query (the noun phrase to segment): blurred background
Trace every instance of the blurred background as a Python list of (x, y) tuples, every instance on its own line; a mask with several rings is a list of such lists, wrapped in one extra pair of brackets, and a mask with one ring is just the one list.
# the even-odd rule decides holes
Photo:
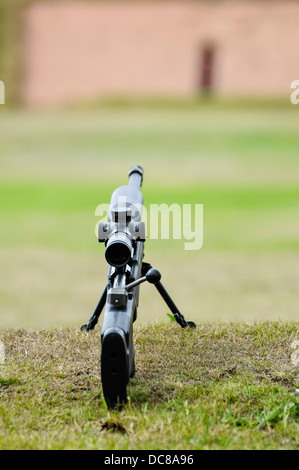
[[(2, 0), (0, 4), (0, 78), (5, 84), (5, 105), (0, 105), (0, 327), (31, 328), (74, 326), (79, 328), (92, 314), (107, 279), (108, 266), (104, 258), (104, 246), (95, 238), (96, 206), (109, 202), (113, 189), (127, 182), (129, 168), (136, 163), (144, 167), (143, 193), (146, 207), (153, 203), (203, 204), (204, 223), (203, 248), (197, 251), (184, 251), (184, 240), (146, 240), (146, 260), (161, 270), (163, 283), (187, 319), (195, 321), (231, 321), (298, 320), (299, 238), (299, 107), (290, 103), (291, 82), (299, 78), (298, 24), (299, 2), (262, 0), (214, 1), (164, 1)], [(151, 285), (142, 285), (138, 322), (167, 321), (167, 307)]]

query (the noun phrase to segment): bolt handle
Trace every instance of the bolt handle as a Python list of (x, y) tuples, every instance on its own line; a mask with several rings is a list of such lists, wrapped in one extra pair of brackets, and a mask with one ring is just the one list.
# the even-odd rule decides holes
[(160, 281), (161, 277), (161, 273), (156, 269), (152, 268), (147, 271), (146, 275), (126, 285), (125, 288), (128, 291), (146, 281), (147, 281), (152, 284), (156, 284)]

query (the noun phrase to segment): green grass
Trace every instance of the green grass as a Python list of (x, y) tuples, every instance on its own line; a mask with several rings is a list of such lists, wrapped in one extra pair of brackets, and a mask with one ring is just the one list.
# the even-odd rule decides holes
[(298, 323), (266, 322), (253, 325), (237, 324), (201, 324), (196, 331), (182, 331), (178, 325), (163, 323), (135, 327), (135, 340), (137, 373), (128, 386), (129, 402), (121, 412), (108, 412), (105, 406), (101, 389), (99, 364), (100, 338), (99, 330), (83, 335), (72, 329), (31, 331), (19, 330), (2, 330), (0, 337), (6, 348), (6, 362), (0, 369), (0, 424), (0, 449), (152, 449), (190, 449), (278, 449), (299, 450), (298, 432), (299, 404), (295, 390), (298, 385), (298, 373), (290, 359), (292, 341), (298, 338)]
[[(95, 210), (99, 204), (109, 202), (113, 190), (127, 181), (128, 168), (138, 162), (145, 170), (143, 190), (146, 209), (152, 204), (204, 204), (203, 248), (195, 252), (184, 251), (184, 240), (146, 240), (146, 259), (161, 269), (165, 284), (171, 292), (177, 292), (177, 302), (196, 320), (293, 320), (297, 318), (298, 238), (298, 150), (299, 146), (298, 127), (299, 116), (295, 106), (240, 106), (214, 103), (201, 105), (192, 106), (127, 106), (80, 107), (76, 109), (44, 112), (0, 110), (0, 221), (0, 252), (2, 267), (0, 274), (0, 313), (2, 325), (22, 327), (77, 325), (86, 321), (92, 312), (107, 275), (103, 246), (98, 244), (94, 232), (97, 221)], [(166, 309), (143, 287), (139, 321), (160, 319)]]
[[(298, 181), (299, 115), (295, 106), (235, 106), (213, 104), (209, 106), (153, 106), (89, 107), (53, 112), (6, 111), (1, 107), (0, 122), (0, 296), (1, 340), (5, 345), (6, 361), (0, 367), (0, 449), (298, 449), (298, 373), (291, 361), (291, 342), (298, 339), (298, 213), (299, 191)], [(186, 318), (199, 324), (197, 331), (182, 331), (173, 324), (154, 323), (168, 318), (166, 306), (150, 285), (143, 285), (135, 331), (137, 372), (129, 387), (130, 401), (121, 413), (106, 412), (101, 389), (99, 364), (101, 318), (96, 332), (82, 336), (77, 330), (91, 316), (107, 278), (108, 267), (104, 259), (104, 247), (98, 244), (94, 234), (96, 205), (109, 202), (112, 191), (126, 182), (128, 169), (137, 162), (145, 169), (143, 189), (145, 204), (204, 204), (204, 244), (200, 251), (184, 251), (184, 240), (146, 240), (146, 260), (161, 270), (163, 282)]]
[[(248, 251), (297, 251), (299, 247), (298, 224), (299, 186), (275, 187), (234, 187), (183, 185), (169, 188), (153, 187), (145, 182), (144, 194), (145, 204), (149, 214), (150, 204), (179, 204), (182, 209), (183, 204), (203, 204), (204, 216), (204, 250), (233, 251), (239, 250)], [(0, 208), (3, 227), (0, 236), (0, 244), (24, 248), (30, 246), (58, 249), (74, 252), (80, 250), (84, 241), (88, 242), (88, 250), (94, 252), (99, 248), (95, 242), (94, 227), (99, 219), (95, 216), (95, 209), (99, 203), (109, 203), (114, 184), (106, 184), (99, 187), (95, 184), (43, 182), (3, 182), (0, 188)], [(168, 242), (148, 239), (149, 249), (173, 251), (182, 250), (185, 243), (173, 239), (171, 230), (171, 238)], [(147, 225), (149, 237), (151, 232), (150, 221), (148, 216)]]
[(299, 138), (297, 133), (298, 115), (296, 107), (290, 105), (289, 109), (241, 109), (200, 107), (193, 109), (110, 109), (49, 112), (1, 112), (1, 156), (2, 178), (7, 175), (19, 179), (52, 179), (60, 181), (72, 180), (102, 182), (104, 177), (106, 182), (121, 184), (128, 167), (132, 162), (138, 162), (146, 168), (146, 183), (171, 186), (175, 182), (185, 183), (191, 181), (201, 184), (215, 182), (225, 184), (276, 185), (297, 184), (298, 169), (297, 164)]

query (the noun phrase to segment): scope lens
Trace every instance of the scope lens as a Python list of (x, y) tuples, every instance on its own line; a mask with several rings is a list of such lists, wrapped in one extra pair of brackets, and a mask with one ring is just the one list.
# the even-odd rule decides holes
[(132, 245), (130, 238), (125, 234), (115, 233), (110, 238), (108, 241), (105, 254), (106, 259), (109, 264), (114, 267), (122, 267), (126, 265), (131, 259)]

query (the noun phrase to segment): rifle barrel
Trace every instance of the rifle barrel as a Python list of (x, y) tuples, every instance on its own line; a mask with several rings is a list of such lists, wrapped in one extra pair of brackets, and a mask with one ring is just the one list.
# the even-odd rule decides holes
[(137, 187), (139, 190), (141, 186), (143, 179), (143, 168), (138, 165), (136, 165), (132, 167), (129, 172), (129, 185), (132, 186)]

